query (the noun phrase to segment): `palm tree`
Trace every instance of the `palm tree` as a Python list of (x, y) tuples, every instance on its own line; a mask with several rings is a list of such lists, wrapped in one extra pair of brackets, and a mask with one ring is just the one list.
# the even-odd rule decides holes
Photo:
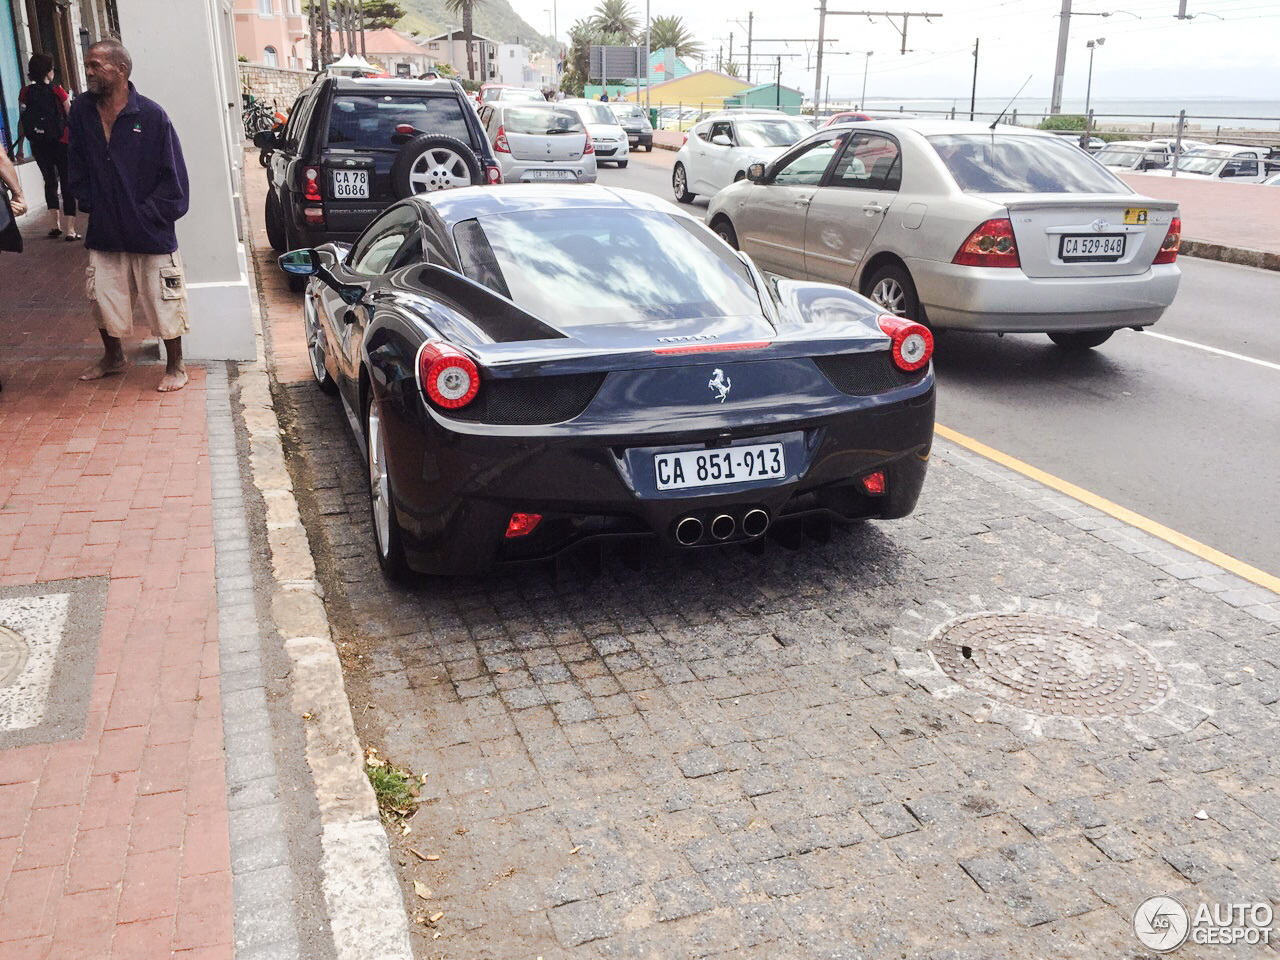
[(650, 23), (650, 48), (655, 51), (670, 47), (675, 48), (675, 55), (681, 57), (697, 57), (701, 52), (701, 44), (697, 42), (681, 16), (655, 16)]
[(445, 0), (445, 7), (452, 14), (461, 14), (462, 28), (467, 54), (467, 74), (469, 79), (474, 81), (475, 67), (473, 45), (473, 12), (474, 8), (483, 4), (487, 0)]
[(628, 0), (600, 0), (590, 21), (603, 34), (622, 34), (628, 41), (637, 34), (639, 27), (639, 20), (632, 10)]

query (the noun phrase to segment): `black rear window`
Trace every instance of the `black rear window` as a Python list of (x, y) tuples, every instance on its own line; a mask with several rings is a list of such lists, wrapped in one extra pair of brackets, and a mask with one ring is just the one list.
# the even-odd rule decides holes
[(463, 106), (454, 97), (400, 96), (381, 94), (340, 94), (335, 96), (331, 107), (328, 146), (349, 149), (399, 149), (399, 145), (393, 141), (396, 125), (409, 124), (420, 133), (443, 134), (457, 138), (468, 144), (473, 140), (463, 114)]

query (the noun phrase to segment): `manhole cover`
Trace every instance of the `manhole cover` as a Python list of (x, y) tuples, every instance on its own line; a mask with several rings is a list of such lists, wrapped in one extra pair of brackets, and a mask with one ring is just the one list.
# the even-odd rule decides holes
[(0, 688), (4, 688), (12, 683), (18, 678), (27, 662), (28, 648), (26, 641), (18, 634), (9, 628), (0, 625)]
[(1040, 714), (1085, 718), (1130, 715), (1147, 712), (1165, 698), (1171, 685), (1165, 672), (1145, 650), (1122, 637), (1063, 616), (1018, 612), (1014, 613), (983, 613), (966, 616), (942, 625), (929, 640), (929, 648), (940, 668), (953, 680), (996, 701)]

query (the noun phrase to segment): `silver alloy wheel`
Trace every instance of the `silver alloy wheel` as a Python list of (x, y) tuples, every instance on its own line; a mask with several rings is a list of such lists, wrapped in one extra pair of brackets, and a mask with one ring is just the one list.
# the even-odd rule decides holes
[(470, 170), (464, 158), (454, 151), (446, 147), (432, 147), (422, 152), (414, 161), (408, 173), (408, 180), (413, 193), (431, 192), (436, 190), (469, 186), (472, 181)]
[(390, 543), (390, 496), (389, 479), (386, 468), (384, 443), (376, 400), (370, 402), (367, 424), (371, 500), (376, 542), (380, 555), (387, 557)]
[(677, 198), (683, 197), (687, 192), (687, 184), (686, 175), (683, 166), (677, 166), (674, 171), (673, 176), (673, 191)]
[(304, 324), (309, 358), (312, 371), (317, 382), (322, 384), (326, 382), (328, 376), (325, 364), (325, 354), (324, 337), (311, 296), (307, 296), (304, 302)]
[(887, 310), (898, 316), (905, 316), (905, 306), (906, 302), (905, 291), (899, 282), (891, 277), (883, 277), (871, 291), (871, 298)]

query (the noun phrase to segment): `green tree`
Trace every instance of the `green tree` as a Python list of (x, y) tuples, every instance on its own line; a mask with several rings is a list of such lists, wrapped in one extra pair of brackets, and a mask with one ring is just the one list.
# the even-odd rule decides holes
[(483, 5), (487, 0), (445, 0), (445, 7), (452, 14), (461, 14), (462, 28), (467, 54), (467, 71), (468, 79), (475, 80), (475, 62), (472, 44), (474, 31), (473, 14), (475, 7)]
[(735, 78), (740, 77), (740, 68), (738, 64), (733, 62), (724, 62), (721, 67), (721, 72)]
[(406, 15), (406, 10), (394, 0), (365, 0), (363, 7), (364, 25), (366, 30), (390, 28)]
[(689, 28), (680, 16), (655, 16), (650, 23), (650, 47), (653, 51), (670, 47), (675, 48), (675, 54), (680, 57), (695, 57), (701, 54), (701, 44), (697, 42)]
[(639, 21), (627, 0), (600, 0), (591, 19), (591, 21), (601, 34), (610, 35), (621, 35), (623, 44), (629, 44), (637, 34), (639, 29)]

